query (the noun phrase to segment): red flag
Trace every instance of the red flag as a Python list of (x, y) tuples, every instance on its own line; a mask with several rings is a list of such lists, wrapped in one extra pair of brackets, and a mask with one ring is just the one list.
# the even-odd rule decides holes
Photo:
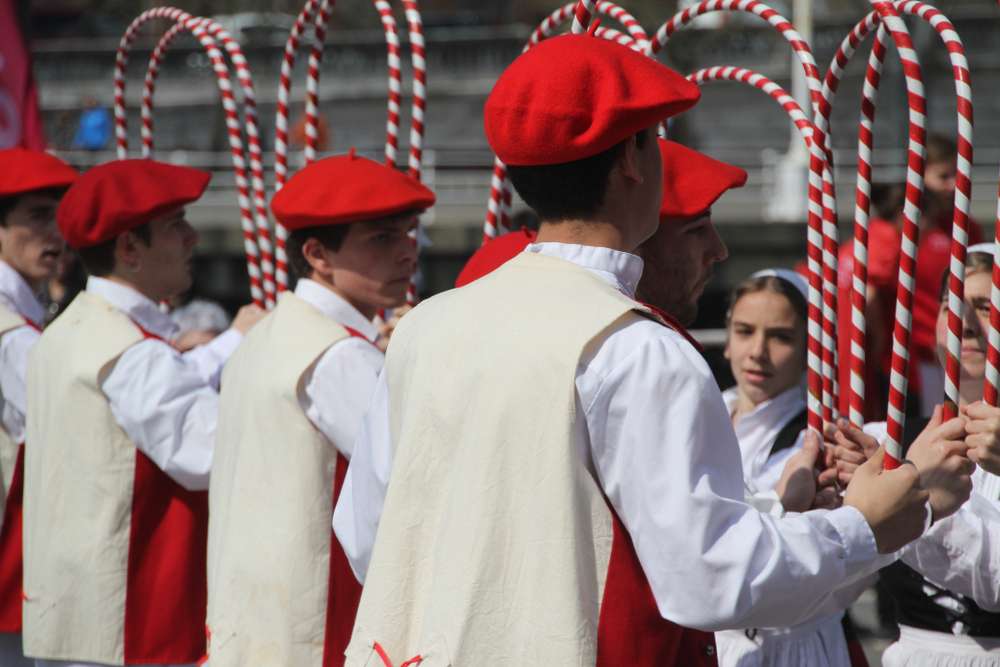
[(17, 146), (42, 150), (46, 144), (37, 102), (37, 93), (32, 74), (30, 56), (18, 24), (15, 0), (0, 0), (0, 149)]

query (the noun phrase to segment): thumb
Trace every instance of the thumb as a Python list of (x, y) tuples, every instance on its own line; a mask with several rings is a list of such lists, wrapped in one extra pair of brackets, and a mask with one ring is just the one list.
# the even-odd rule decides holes
[(813, 429), (808, 429), (805, 434), (801, 452), (808, 458), (810, 465), (815, 465), (816, 461), (819, 457), (821, 450), (821, 445), (819, 436)]
[(880, 446), (876, 452), (863, 464), (855, 471), (854, 476), (870, 477), (877, 476), (881, 471), (883, 467), (885, 452), (884, 446)]
[(943, 420), (943, 411), (942, 406), (939, 404), (934, 407), (934, 409), (931, 418), (928, 424), (927, 428), (934, 428), (941, 425)]

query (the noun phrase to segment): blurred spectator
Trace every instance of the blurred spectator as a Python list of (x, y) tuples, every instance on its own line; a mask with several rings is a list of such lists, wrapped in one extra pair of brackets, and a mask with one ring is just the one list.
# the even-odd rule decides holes
[[(298, 149), (304, 148), (306, 141), (306, 118), (303, 113), (294, 124), (291, 130), (289, 138), (291, 147)], [(318, 115), (316, 129), (317, 135), (316, 148), (317, 152), (325, 152), (329, 150), (332, 145), (330, 141), (330, 131), (327, 123), (325, 119), (322, 115)]]
[(195, 299), (185, 305), (177, 308), (171, 312), (171, 319), (179, 326), (180, 330), (173, 344), (182, 352), (207, 343), (230, 327), (230, 317), (222, 307), (214, 302), (199, 299)]
[[(957, 148), (953, 141), (939, 135), (929, 135), (927, 141), (927, 159), (925, 173), (925, 191), (920, 222), (920, 236), (918, 244), (910, 351), (909, 384), (910, 407), (925, 417), (931, 413), (934, 405), (942, 400), (943, 372), (935, 357), (935, 328), (942, 277), (950, 261), (951, 227), (955, 195)], [(877, 421), (885, 418), (897, 286), (905, 188), (900, 184), (873, 191), (874, 214), (869, 222), (868, 255), (868, 286), (866, 306), (866, 382), (865, 421)], [(844, 326), (838, 327), (839, 380), (841, 389), (840, 410), (846, 416), (848, 406), (850, 331), (849, 320), (854, 249), (852, 241), (841, 245), (838, 266), (838, 308)], [(980, 242), (983, 232), (977, 223), (969, 221), (969, 245)]]
[(111, 137), (112, 127), (111, 115), (108, 109), (99, 105), (94, 98), (86, 98), (83, 102), (83, 110), (80, 115), (78, 127), (72, 143), (72, 148), (94, 151), (102, 150), (107, 146)]
[(58, 270), (56, 276), (49, 281), (47, 288), (47, 323), (55, 319), (86, 285), (87, 277), (77, 254), (67, 248), (60, 256)]

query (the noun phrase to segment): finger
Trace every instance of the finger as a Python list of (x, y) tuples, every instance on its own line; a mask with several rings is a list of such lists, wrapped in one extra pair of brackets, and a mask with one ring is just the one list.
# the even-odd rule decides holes
[(945, 441), (940, 443), (942, 453), (945, 457), (956, 456), (962, 457), (966, 456), (970, 446), (966, 440), (959, 440), (955, 441)]
[(1000, 429), (1000, 419), (990, 418), (971, 418), (966, 421), (965, 429), (967, 433), (993, 433)]
[(934, 428), (938, 426), (942, 423), (943, 417), (943, 411), (942, 407), (939, 403), (934, 409), (930, 420), (926, 428)]
[(865, 462), (866, 458), (863, 453), (853, 450), (838, 446), (835, 453), (837, 460), (859, 465)]
[(986, 419), (1000, 416), (1000, 408), (989, 407), (984, 401), (978, 401), (964, 407), (962, 413), (966, 415), (971, 419)]
[(835, 443), (843, 447), (855, 450), (859, 452), (863, 451), (863, 447), (855, 440), (850, 437), (846, 434), (838, 431), (835, 435), (834, 438)]
[(836, 483), (838, 476), (838, 470), (835, 468), (831, 468), (820, 472), (816, 480), (818, 487), (831, 487)]
[(868, 460), (868, 461), (858, 467), (854, 474), (860, 476), (874, 476), (879, 474), (883, 467), (885, 456), (885, 450), (884, 446), (880, 446)]

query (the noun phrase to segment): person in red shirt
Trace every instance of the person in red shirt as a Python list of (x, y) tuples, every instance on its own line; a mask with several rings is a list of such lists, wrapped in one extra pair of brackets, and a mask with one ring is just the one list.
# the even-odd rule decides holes
[[(941, 280), (949, 262), (957, 167), (957, 148), (954, 142), (940, 135), (929, 135), (927, 142), (924, 200), (922, 210), (915, 277), (909, 382), (912, 409), (927, 417), (942, 397), (943, 373), (935, 358), (935, 326)], [(891, 187), (885, 197), (875, 202), (876, 214), (869, 223), (868, 256), (868, 281), (866, 319), (866, 395), (864, 421), (884, 420), (888, 394), (888, 379), (898, 279), (904, 188), (900, 185)], [(839, 322), (849, 323), (854, 250), (852, 241), (841, 244), (838, 265), (838, 300)], [(840, 409), (842, 414), (848, 415), (850, 326), (840, 326), (838, 330)], [(978, 243), (983, 238), (979, 224), (969, 220), (969, 244)]]

